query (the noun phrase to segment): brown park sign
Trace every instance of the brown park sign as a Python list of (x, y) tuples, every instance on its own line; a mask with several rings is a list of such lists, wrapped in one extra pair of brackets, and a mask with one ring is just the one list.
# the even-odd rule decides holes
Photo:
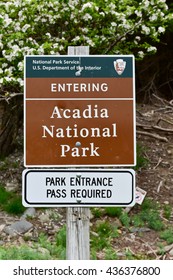
[(25, 166), (31, 167), (42, 166), (52, 167), (69, 166), (135, 166), (136, 156), (135, 118), (134, 77), (134, 56), (25, 56), (25, 138)]

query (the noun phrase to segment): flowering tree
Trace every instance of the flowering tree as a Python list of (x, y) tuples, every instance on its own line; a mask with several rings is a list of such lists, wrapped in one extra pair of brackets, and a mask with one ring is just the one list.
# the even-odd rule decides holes
[(1, 94), (8, 90), (18, 92), (22, 90), (23, 84), (23, 55), (66, 54), (68, 45), (90, 45), (90, 54), (133, 54), (138, 58), (143, 58), (146, 54), (150, 54), (156, 52), (156, 48), (153, 44), (159, 41), (160, 34), (164, 32), (168, 22), (173, 18), (169, 11), (165, 0), (96, 0), (92, 1), (82, 0), (13, 0), (1, 2), (0, 9), (0, 74)]

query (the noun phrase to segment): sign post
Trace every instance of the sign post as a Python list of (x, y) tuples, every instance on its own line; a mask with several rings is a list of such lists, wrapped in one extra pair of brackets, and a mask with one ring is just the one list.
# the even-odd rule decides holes
[[(66, 213), (67, 232), (66, 239), (66, 258), (69, 260), (89, 260), (90, 258), (90, 209), (88, 208), (84, 208), (75, 207), (71, 208), (67, 208)], [(83, 47), (69, 47), (68, 50), (68, 55), (89, 55), (89, 49), (88, 45)], [(77, 147), (77, 143), (76, 141), (76, 145)]]

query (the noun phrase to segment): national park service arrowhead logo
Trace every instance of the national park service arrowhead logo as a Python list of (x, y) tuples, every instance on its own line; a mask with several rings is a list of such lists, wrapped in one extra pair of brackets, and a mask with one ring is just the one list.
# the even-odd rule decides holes
[(126, 67), (126, 61), (125, 61), (122, 59), (116, 59), (118, 60), (114, 61), (114, 66), (115, 70), (119, 76), (120, 75), (124, 72), (124, 71)]

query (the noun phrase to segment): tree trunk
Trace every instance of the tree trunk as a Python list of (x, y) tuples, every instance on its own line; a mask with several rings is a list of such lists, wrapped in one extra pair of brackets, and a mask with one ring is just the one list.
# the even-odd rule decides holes
[(7, 100), (0, 98), (0, 157), (4, 157), (11, 153), (15, 147), (17, 135), (18, 135), (18, 130), (22, 123), (23, 109), (23, 96), (21, 95), (19, 96), (15, 96)]

